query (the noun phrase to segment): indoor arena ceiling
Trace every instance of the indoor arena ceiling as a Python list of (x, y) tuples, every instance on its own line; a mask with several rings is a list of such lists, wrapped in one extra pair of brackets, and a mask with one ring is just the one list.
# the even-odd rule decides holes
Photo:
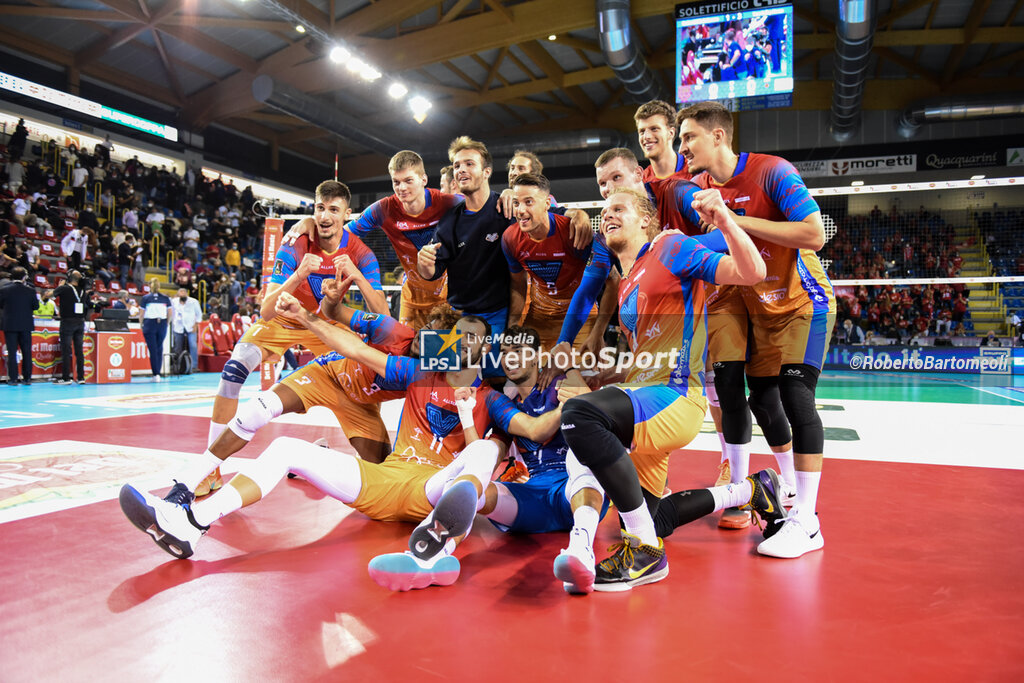
[[(276, 12), (267, 0), (0, 0), (0, 48), (63, 68), (70, 92), (85, 78), (173, 108), (178, 126), (212, 135), (216, 125), (269, 142), (272, 150), (286, 149), (328, 164), (340, 151), (343, 178), (381, 174), (383, 156), (261, 104), (253, 97), (253, 79), (263, 74), (318, 98), (382, 138), (395, 137), (442, 149), (455, 134), (525, 136), (547, 131), (604, 128), (632, 129), (633, 105), (602, 56), (592, 0), (282, 0)], [(877, 0), (878, 25), (863, 108), (896, 110), (927, 97), (1020, 91), (1024, 85), (1024, 0)], [(836, 0), (797, 0), (795, 7), (795, 108), (828, 110), (830, 103)], [(633, 35), (667, 93), (674, 78), (673, 0), (633, 0)], [(324, 37), (339, 39), (385, 74), (384, 78), (370, 84), (329, 59)], [(407, 106), (398, 106), (386, 94), (386, 82), (396, 76), (434, 104), (422, 125), (414, 122)], [(296, 31), (298, 21), (308, 27), (304, 34)]]

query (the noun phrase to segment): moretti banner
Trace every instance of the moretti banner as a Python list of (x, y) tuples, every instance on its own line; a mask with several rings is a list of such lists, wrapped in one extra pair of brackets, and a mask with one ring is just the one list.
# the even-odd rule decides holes
[(830, 348), (825, 358), (825, 369), (870, 373), (875, 372), (903, 372), (1001, 375), (1024, 374), (1024, 350), (1018, 349), (991, 347), (931, 347), (909, 346), (856, 346), (838, 345)]
[(859, 177), (857, 176), (917, 171), (918, 155), (913, 154), (878, 156), (825, 160), (797, 161), (794, 165), (803, 177)]

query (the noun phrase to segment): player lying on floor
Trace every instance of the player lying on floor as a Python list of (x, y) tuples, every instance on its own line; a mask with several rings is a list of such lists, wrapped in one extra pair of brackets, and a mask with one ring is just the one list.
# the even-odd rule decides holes
[[(414, 531), (409, 542), (409, 551), (378, 556), (369, 563), (370, 576), (380, 585), (395, 590), (424, 588), (435, 583), (446, 585), (456, 578), (450, 573), (439, 576), (431, 570), (445, 556), (450, 556), (457, 543), (469, 533), (475, 515), (478, 511), (503, 531), (522, 533), (539, 533), (574, 530), (574, 534), (591, 537), (607, 507), (601, 487), (590, 473), (585, 471), (570, 453), (561, 433), (555, 432), (547, 442), (537, 442), (521, 436), (513, 437), (529, 473), (528, 481), (503, 483), (477, 479), (475, 472), (467, 472), (457, 479), (432, 512)], [(506, 376), (516, 387), (515, 406), (528, 414), (545, 414), (558, 411), (560, 403), (570, 396), (589, 391), (578, 370), (570, 369), (564, 382), (560, 380), (543, 389), (538, 388), (540, 336), (535, 329), (513, 325), (505, 331), (502, 346), (502, 364)]]
[[(476, 437), (496, 428), (513, 435), (544, 443), (558, 430), (559, 410), (535, 418), (519, 410), (506, 396), (480, 384), (479, 365), (490, 331), (485, 321), (474, 316), (463, 316), (458, 323), (451, 338), (461, 337), (462, 370), (449, 373), (420, 371), (419, 360), (386, 354), (367, 345), (354, 334), (302, 311), (299, 302), (289, 295), (282, 295), (278, 305), (282, 312), (295, 317), (340, 354), (369, 366), (383, 378), (384, 389), (402, 389), (407, 391), (394, 451), (380, 465), (289, 437), (277, 438), (258, 458), (241, 463), (238, 474), (218, 492), (197, 504), (184, 486), (166, 500), (125, 485), (120, 492), (121, 507), (128, 519), (173, 557), (188, 558), (211, 524), (221, 517), (260, 500), (291, 471), (304, 477), (320, 490), (378, 521), (421, 521), (427, 516), (450, 482), (469, 471), (480, 481), (488, 481), (503, 451), (503, 444), (492, 439), (480, 440)], [(459, 574), (455, 558), (441, 558), (431, 569), (440, 576)], [(475, 406), (457, 402), (470, 386), (477, 388)]]

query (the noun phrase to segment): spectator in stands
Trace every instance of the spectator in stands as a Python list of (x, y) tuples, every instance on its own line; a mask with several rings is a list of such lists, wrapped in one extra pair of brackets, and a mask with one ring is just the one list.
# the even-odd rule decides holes
[(122, 215), (122, 228), (135, 237), (139, 235), (138, 220), (138, 215), (133, 206), (129, 205), (124, 211)]
[(25, 176), (25, 167), (20, 161), (12, 158), (6, 164), (5, 168), (7, 176), (7, 186), (11, 191), (16, 191), (23, 185)]
[(31, 204), (26, 189), (23, 185), (18, 191), (12, 204), (13, 220), (21, 230), (25, 228), (27, 218), (30, 214)]
[(163, 238), (163, 227), (166, 217), (162, 210), (158, 206), (150, 205), (150, 210), (145, 220), (147, 231), (146, 235), (150, 237), (155, 234), (160, 234)]
[(76, 161), (73, 168), (71, 176), (72, 189), (74, 201), (74, 205), (77, 210), (81, 210), (84, 206), (86, 198), (86, 188), (89, 178), (89, 172), (80, 162)]
[(180, 288), (177, 293), (177, 297), (172, 300), (172, 318), (171, 323), (175, 353), (188, 349), (191, 356), (193, 369), (198, 368), (197, 327), (202, 318), (202, 312), (198, 300), (189, 297), (187, 289)]
[(193, 222), (189, 224), (183, 235), (183, 241), (184, 252), (187, 258), (191, 261), (195, 261), (198, 255), (198, 251), (200, 235)]
[(963, 292), (959, 292), (953, 303), (952, 314), (952, 319), (956, 324), (962, 321), (967, 311), (968, 305), (968, 301)]
[(64, 256), (69, 262), (69, 268), (76, 270), (80, 268), (85, 257), (87, 248), (87, 238), (79, 228), (74, 228), (65, 234), (61, 241), (61, 251)]
[(979, 346), (987, 346), (998, 347), (1003, 346), (1001, 342), (996, 336), (994, 331), (990, 330), (987, 335), (987, 336), (982, 339)]
[(17, 266), (11, 273), (11, 281), (0, 288), (0, 307), (3, 311), (2, 328), (6, 342), (8, 357), (7, 363), (8, 373), (8, 385), (19, 385), (18, 374), (17, 355), (19, 348), (22, 355), (22, 375), (24, 384), (30, 384), (32, 375), (32, 332), (34, 327), (33, 312), (38, 303), (38, 296), (34, 287), (27, 283), (28, 274), (26, 269)]
[(41, 296), (39, 304), (33, 313), (34, 317), (49, 318), (53, 318), (56, 314), (56, 305), (53, 299), (54, 289), (46, 289)]
[(224, 264), (230, 273), (234, 274), (238, 274), (241, 264), (241, 255), (239, 251), (237, 242), (232, 242), (231, 247), (226, 252), (223, 257)]
[(60, 341), (62, 365), (62, 375), (57, 384), (71, 384), (72, 348), (74, 352), (78, 383), (84, 382), (85, 362), (83, 348), (84, 326), (87, 310), (90, 306), (90, 292), (86, 291), (81, 273), (74, 269), (69, 275), (67, 281), (55, 290), (54, 295), (56, 299), (60, 317)]
[(8, 142), (8, 149), (11, 159), (16, 161), (20, 160), (24, 152), (27, 140), (28, 132), (23, 118), (19, 118), (17, 125)]
[(35, 244), (33, 238), (26, 237), (23, 244), (22, 249), (29, 266), (29, 272), (41, 271), (45, 274), (49, 273), (47, 269), (40, 268), (40, 250)]
[(102, 142), (98, 143), (95, 149), (96, 154), (104, 166), (110, 163), (111, 159), (111, 154), (114, 148), (109, 136), (111, 135), (107, 134)]
[(79, 215), (78, 220), (78, 226), (80, 229), (93, 231), (94, 233), (98, 233), (100, 228), (99, 223), (92, 206), (87, 204)]
[(124, 241), (118, 246), (118, 256), (119, 278), (121, 288), (126, 287), (127, 281), (132, 269), (135, 259), (135, 254), (137, 246), (134, 234), (128, 233), (125, 237)]
[(141, 301), (143, 312), (142, 329), (149, 353), (152, 374), (155, 381), (160, 381), (163, 362), (163, 347), (167, 332), (168, 320), (172, 304), (171, 299), (160, 291), (160, 282), (156, 277), (149, 281), (150, 292), (143, 297)]

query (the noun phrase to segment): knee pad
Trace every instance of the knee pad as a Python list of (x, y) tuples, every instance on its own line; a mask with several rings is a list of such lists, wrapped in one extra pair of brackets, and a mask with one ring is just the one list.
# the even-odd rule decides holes
[(609, 387), (571, 399), (563, 405), (561, 417), (562, 434), (570, 448), (576, 453), (580, 463), (592, 469), (616, 461), (621, 453), (612, 454), (608, 448), (594, 447), (603, 444), (608, 444), (610, 439), (617, 440), (624, 450), (632, 443), (634, 424), (633, 406), (627, 394), (615, 387)]
[(786, 416), (782, 405), (778, 377), (757, 377), (747, 376), (747, 383), (749, 390), (748, 404), (769, 445), (774, 446), (780, 446), (790, 442), (792, 438), (788, 420)]
[(568, 478), (565, 490), (566, 499), (571, 501), (574, 495), (584, 489), (590, 488), (596, 491), (603, 497), (605, 491), (590, 469), (582, 465), (571, 450), (567, 452), (565, 461)]
[(751, 419), (746, 400), (746, 392), (744, 382), (744, 361), (739, 361), (714, 362), (714, 382), (719, 406), (722, 412), (722, 424), (723, 434), (727, 443), (736, 444), (750, 443), (751, 437)]
[(272, 391), (261, 392), (241, 406), (228, 426), (234, 434), (246, 441), (250, 441), (257, 431), (271, 421), (283, 413), (283, 405), (277, 394)]
[(705, 372), (705, 391), (709, 405), (715, 407), (720, 407), (716, 388), (714, 383), (715, 379), (715, 373), (713, 369)]
[(794, 448), (795, 453), (814, 454), (823, 452), (824, 436), (822, 424), (816, 409), (815, 392), (817, 381), (820, 371), (808, 364), (788, 364), (781, 367), (779, 386), (783, 408), (792, 428)]
[(262, 352), (259, 346), (247, 342), (241, 342), (236, 344), (229, 359), (224, 366), (216, 395), (231, 399), (237, 399), (242, 385), (252, 371), (258, 368), (262, 360)]

